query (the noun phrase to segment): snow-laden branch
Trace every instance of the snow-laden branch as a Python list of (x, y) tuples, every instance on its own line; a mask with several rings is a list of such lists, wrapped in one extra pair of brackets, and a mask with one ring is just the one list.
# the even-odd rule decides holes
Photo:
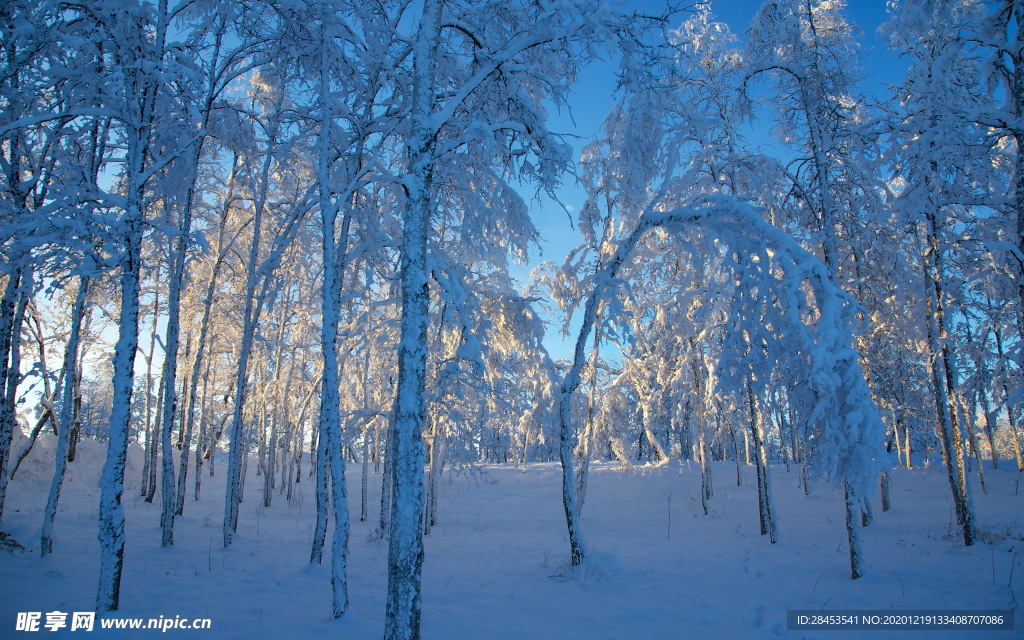
[(572, 15), (572, 22), (567, 25), (558, 23), (567, 8), (562, 3), (555, 3), (553, 7), (535, 21), (534, 27), (514, 37), (499, 50), (482, 58), (483, 63), (481, 67), (472, 77), (465, 81), (443, 106), (431, 115), (426, 125), (428, 129), (435, 137), (455, 115), (464, 102), (477, 91), (484, 82), (494, 73), (509, 69), (509, 65), (525, 52), (555, 41), (568, 39), (582, 34), (585, 30), (596, 28), (593, 22), (582, 15)]
[[(709, 197), (696, 206), (659, 210), (652, 205), (640, 216), (636, 226), (598, 270), (593, 279), (574, 350), (573, 364), (564, 377), (559, 393), (560, 455), (563, 468), (563, 493), (574, 563), (586, 553), (579, 527), (575, 491), (573, 485), (572, 454), (576, 438), (571, 419), (572, 394), (578, 388), (586, 357), (586, 346), (601, 302), (616, 291), (619, 273), (647, 232), (658, 227), (681, 235), (693, 227), (700, 227), (741, 253), (765, 255), (768, 250), (776, 255), (775, 266), (784, 270), (782, 279), (775, 282), (774, 294), (784, 296), (791, 315), (801, 315), (796, 293), (805, 282), (812, 286), (818, 314), (813, 328), (806, 327), (801, 317), (789, 318), (788, 330), (802, 333), (801, 341), (811, 368), (806, 371), (807, 387), (813, 395), (813, 405), (807, 417), (812, 427), (811, 466), (837, 484), (843, 481), (863, 495), (867, 493), (881, 459), (884, 430), (854, 350), (851, 311), (857, 303), (830, 280), (826, 266), (788, 234), (768, 223), (753, 206), (730, 196)], [(742, 280), (747, 274), (739, 274), (741, 287), (762, 287), (761, 283)]]

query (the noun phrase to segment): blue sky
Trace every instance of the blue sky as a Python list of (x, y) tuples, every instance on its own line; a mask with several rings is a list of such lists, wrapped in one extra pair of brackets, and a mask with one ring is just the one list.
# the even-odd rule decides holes
[[(577, 159), (581, 149), (598, 135), (602, 121), (614, 103), (614, 89), (617, 61), (605, 60), (591, 65), (583, 71), (575, 87), (570, 103), (570, 112), (551, 113), (551, 123), (554, 130), (577, 136), (574, 143)], [(860, 45), (867, 76), (864, 83), (864, 90), (881, 98), (888, 94), (887, 85), (899, 83), (905, 66), (877, 34), (878, 29), (888, 18), (885, 0), (854, 0), (847, 5), (846, 13), (852, 24), (860, 30)], [(534, 251), (529, 265), (521, 272), (515, 270), (517, 276), (525, 277), (530, 268), (547, 260), (560, 264), (571, 249), (582, 241), (565, 212), (554, 202), (545, 198), (532, 204), (533, 217), (542, 235), (541, 252)], [(763, 0), (718, 0), (711, 2), (712, 12), (717, 20), (728, 23), (733, 32), (741, 37)], [(569, 357), (575, 336), (562, 337), (558, 333), (558, 322), (550, 324), (545, 343), (555, 359)], [(559, 197), (574, 213), (585, 201), (585, 193), (569, 178), (559, 192)], [(665, 0), (635, 0), (621, 3), (624, 7), (656, 15), (664, 12)], [(752, 141), (763, 146), (773, 144), (765, 132), (765, 140)], [(767, 132), (767, 122), (760, 126), (754, 122), (755, 131)], [(683, 12), (676, 18), (680, 24), (690, 14)]]

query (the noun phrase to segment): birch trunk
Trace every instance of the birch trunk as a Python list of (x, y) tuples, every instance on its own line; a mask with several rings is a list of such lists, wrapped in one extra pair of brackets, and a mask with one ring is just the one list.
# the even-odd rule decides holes
[[(248, 391), (248, 367), (260, 309), (264, 300), (257, 300), (256, 287), (262, 273), (259, 267), (263, 219), (267, 203), (271, 169), (274, 153), (274, 146), (280, 125), (279, 120), (285, 93), (279, 90), (273, 112), (269, 117), (270, 126), (268, 132), (270, 147), (266, 150), (259, 176), (259, 184), (253, 205), (252, 235), (246, 270), (247, 275), (244, 301), (242, 337), (239, 346), (234, 405), (231, 426), (231, 438), (226, 486), (225, 515), (223, 527), (223, 543), (225, 547), (230, 546), (233, 534), (237, 529), (239, 504), (242, 499), (244, 476), (243, 466), (247, 448), (247, 432), (244, 420), (244, 409)], [(264, 295), (265, 287), (260, 296)]]
[[(321, 517), (326, 513), (326, 488), (323, 483), (326, 476), (330, 477), (331, 504), (334, 515), (331, 564), (332, 600), (332, 616), (339, 619), (348, 608), (347, 561), (349, 534), (349, 514), (342, 442), (339, 392), (341, 371), (338, 349), (338, 327), (345, 270), (351, 212), (345, 212), (339, 239), (336, 235), (337, 208), (330, 194), (330, 129), (333, 123), (331, 106), (333, 98), (329, 90), (329, 60), (325, 46), (321, 58), (320, 83), (322, 117), (320, 125), (318, 161), (324, 278), (322, 298), (322, 342), (323, 370), (320, 415), (320, 438), (324, 445), (318, 444), (317, 494), (318, 500), (317, 534), (320, 535)], [(326, 43), (327, 16), (323, 16), (321, 38)]]
[[(957, 520), (960, 526), (965, 546), (972, 546), (976, 534), (973, 511), (966, 483), (963, 446), (956, 410), (955, 382), (956, 378), (954, 357), (948, 348), (945, 313), (942, 254), (939, 246), (937, 213), (929, 199), (930, 204), (926, 207), (925, 246), (923, 265), (926, 291), (926, 334), (931, 364), (931, 373), (943, 459), (951, 489)], [(937, 175), (937, 168), (933, 162), (930, 175)]]
[(762, 413), (756, 406), (756, 400), (749, 380), (747, 386), (747, 396), (750, 421), (750, 430), (754, 446), (755, 467), (758, 481), (758, 494), (760, 529), (761, 535), (768, 535), (771, 543), (776, 543), (776, 527), (774, 519), (767, 451), (762, 432)]
[[(22, 267), (7, 276), (7, 282), (2, 300), (0, 300), (0, 518), (2, 520), (9, 475), (8, 471), (12, 452), (13, 434), (16, 427), (16, 392), (20, 376), (20, 335), (25, 313), (25, 296), (23, 292), (24, 279)], [(10, 475), (18, 468), (16, 464)]]
[(431, 193), (436, 140), (431, 121), (434, 97), (435, 55), (440, 39), (442, 1), (425, 0), (420, 25), (413, 44), (413, 66), (410, 135), (407, 152), (409, 169), (405, 179), (407, 203), (402, 222), (403, 235), (400, 261), (401, 295), (400, 343), (398, 349), (398, 372), (391, 433), (393, 460), (391, 472), (392, 490), (388, 565), (388, 591), (386, 607), (385, 640), (418, 640), (420, 636), (421, 582), (424, 549), (421, 522), (424, 504), (423, 473), (424, 469), (423, 430), (426, 419), (425, 395), (429, 293), (426, 248), (432, 202)]
[[(100, 563), (97, 611), (113, 611), (119, 609), (120, 587), (124, 556), (124, 509), (121, 501), (124, 485), (124, 474), (131, 417), (131, 406), (134, 383), (134, 362), (139, 339), (139, 306), (142, 232), (143, 215), (140, 206), (142, 199), (142, 185), (133, 185), (128, 208), (123, 219), (123, 252), (119, 285), (121, 296), (119, 319), (119, 334), (114, 354), (113, 399), (107, 453), (100, 480), (99, 526)], [(141, 158), (134, 158), (133, 165), (141, 169)], [(139, 130), (135, 146), (139, 146), (142, 134)]]
[(55, 468), (44, 516), (40, 539), (40, 552), (43, 557), (52, 552), (53, 530), (58, 503), (70, 452), (75, 409), (76, 383), (80, 337), (89, 283), (88, 278), (82, 277), (79, 282), (79, 288), (73, 307), (69, 336), (65, 351), (62, 382), (61, 380), (58, 438), (55, 456)]

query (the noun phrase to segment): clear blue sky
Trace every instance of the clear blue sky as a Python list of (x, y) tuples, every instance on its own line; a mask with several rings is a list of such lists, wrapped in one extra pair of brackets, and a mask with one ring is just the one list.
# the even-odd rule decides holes
[[(551, 122), (554, 130), (579, 136), (574, 144), (578, 158), (580, 150), (597, 136), (602, 121), (614, 103), (613, 94), (617, 61), (609, 60), (590, 65), (581, 75), (571, 100), (571, 113), (551, 113)], [(863, 87), (866, 91), (880, 97), (889, 93), (886, 85), (899, 83), (905, 66), (877, 35), (878, 28), (888, 19), (885, 0), (854, 0), (847, 4), (846, 13), (851, 23), (860, 30), (860, 45), (867, 76)], [(551, 261), (560, 264), (569, 251), (580, 243), (581, 239), (564, 211), (550, 200), (544, 199), (532, 206), (534, 220), (542, 234), (541, 253), (533, 252), (531, 263), (523, 271), (515, 270), (516, 274), (524, 279), (530, 268), (544, 261)], [(735, 34), (741, 37), (758, 8), (763, 4), (762, 0), (712, 0), (711, 5), (715, 19), (727, 23)], [(549, 327), (545, 342), (554, 359), (570, 357), (575, 336), (563, 337), (557, 333), (558, 324), (553, 323)], [(575, 213), (585, 200), (585, 193), (570, 179), (559, 192), (560, 199)], [(665, 0), (633, 0), (622, 2), (622, 6), (655, 15), (664, 12)], [(691, 14), (684, 12), (676, 18), (680, 23)], [(754, 144), (772, 144), (767, 138)]]

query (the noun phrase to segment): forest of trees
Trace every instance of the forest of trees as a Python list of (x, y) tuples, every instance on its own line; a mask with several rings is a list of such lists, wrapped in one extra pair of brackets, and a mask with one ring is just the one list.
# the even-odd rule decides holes
[[(40, 433), (57, 434), (56, 466), (41, 529), (41, 553), (52, 551), (63, 476), (82, 437), (106, 442), (99, 512), (101, 556), (97, 610), (118, 609), (125, 537), (123, 497), (128, 446), (145, 447), (141, 496), (161, 504), (161, 545), (174, 544), (174, 522), (200, 494), (204, 475), (227, 474), (222, 544), (232, 545), (246, 475), (260, 478), (260, 501), (290, 500), (298, 482), (315, 485), (318, 512), (310, 562), (329, 552), (335, 618), (348, 609), (346, 562), (349, 517), (379, 518), (378, 534), (390, 542), (386, 638), (418, 638), (423, 537), (437, 520), (437, 480), (448, 470), (473, 464), (560, 461), (573, 564), (588, 554), (580, 526), (590, 460), (617, 460), (626, 465), (692, 458), (702, 467), (705, 506), (712, 497), (711, 460), (757, 467), (761, 532), (775, 540), (770, 464), (795, 465), (808, 492), (818, 477), (845, 487), (852, 576), (861, 575), (857, 528), (869, 524), (873, 499), (888, 508), (885, 468), (944, 464), (964, 545), (977, 537), (966, 475), (1004, 464), (1022, 470), (1024, 276), (1024, 4), (1011, 0), (917, 0), (893, 3), (881, 32), (901, 63), (902, 83), (871, 95), (858, 43), (863, 39), (840, 0), (766, 1), (743, 34), (733, 34), (704, 3), (646, 13), (598, 0), (6, 0), (0, 6), (0, 525), (7, 485)], [(510, 266), (528, 264), (541, 234), (530, 203), (575, 180), (587, 190), (576, 223), (581, 242), (561, 264), (539, 264), (526, 284), (511, 277)], [(569, 108), (577, 74), (595, 60), (618, 70), (616, 105), (577, 160), (569, 137), (551, 127), (549, 113)], [(573, 360), (553, 361), (543, 342), (546, 322), (573, 334)], [(345, 465), (362, 464), (361, 500), (349, 502)], [(366, 500), (371, 467), (384, 485), (379, 510)]]

